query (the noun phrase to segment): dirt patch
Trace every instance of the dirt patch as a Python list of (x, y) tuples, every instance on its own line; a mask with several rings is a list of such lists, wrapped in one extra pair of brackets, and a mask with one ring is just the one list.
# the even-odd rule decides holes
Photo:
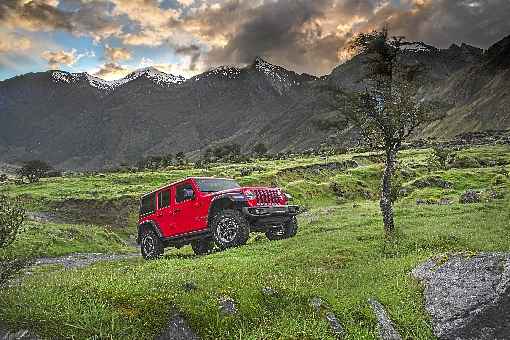
[(109, 200), (75, 199), (70, 199), (53, 203), (50, 205), (52, 210), (51, 214), (57, 219), (73, 223), (87, 223), (101, 225), (110, 225), (116, 227), (127, 227), (129, 222), (129, 215), (137, 211), (138, 207), (138, 201), (134, 198), (121, 198), (123, 199)]
[(55, 213), (49, 212), (30, 212), (30, 211), (25, 213), (28, 219), (38, 222), (45, 223), (57, 223), (60, 221), (59, 220)]
[(91, 253), (78, 253), (59, 257), (52, 257), (54, 258), (46, 257), (39, 258), (33, 262), (32, 267), (36, 266), (49, 265), (61, 265), (67, 269), (85, 267), (97, 262), (104, 261), (111, 261), (122, 260), (139, 257), (140, 255), (136, 253), (128, 254), (113, 254)]

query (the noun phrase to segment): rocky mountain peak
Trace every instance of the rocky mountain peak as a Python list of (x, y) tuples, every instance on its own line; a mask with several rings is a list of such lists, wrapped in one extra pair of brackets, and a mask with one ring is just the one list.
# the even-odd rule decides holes
[(486, 52), (485, 56), (491, 66), (503, 68), (510, 68), (510, 35), (491, 46)]
[(181, 76), (177, 76), (163, 72), (152, 66), (140, 69), (139, 69), (129, 74), (125, 77), (114, 82), (125, 84), (124, 83), (137, 79), (144, 78), (150, 80), (158, 85), (167, 87), (174, 84), (179, 84), (185, 81), (185, 78)]

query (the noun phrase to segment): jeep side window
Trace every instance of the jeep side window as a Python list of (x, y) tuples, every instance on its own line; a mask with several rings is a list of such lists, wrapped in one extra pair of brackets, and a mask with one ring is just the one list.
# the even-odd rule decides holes
[(176, 201), (177, 203), (190, 199), (194, 199), (195, 195), (193, 188), (191, 184), (185, 184), (178, 186), (176, 189)]
[(155, 194), (151, 194), (146, 196), (141, 199), (140, 211), (140, 215), (144, 215), (152, 213), (155, 211)]
[(158, 209), (164, 208), (170, 206), (170, 193), (169, 189), (168, 189), (164, 191), (160, 191), (158, 194)]

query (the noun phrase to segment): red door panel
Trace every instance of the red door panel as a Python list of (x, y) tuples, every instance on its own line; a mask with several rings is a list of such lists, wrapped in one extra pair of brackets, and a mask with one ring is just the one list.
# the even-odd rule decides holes
[(176, 185), (175, 190), (175, 208), (174, 208), (176, 228), (182, 233), (186, 233), (202, 229), (204, 229), (202, 220), (197, 212), (197, 208), (200, 206), (200, 202), (197, 189), (194, 186), (191, 181), (187, 181), (180, 184)]
[(171, 189), (167, 188), (162, 190), (158, 192), (157, 197), (157, 209), (155, 215), (156, 222), (157, 222), (164, 237), (174, 236), (177, 232), (175, 224), (174, 208), (172, 204), (172, 196)]

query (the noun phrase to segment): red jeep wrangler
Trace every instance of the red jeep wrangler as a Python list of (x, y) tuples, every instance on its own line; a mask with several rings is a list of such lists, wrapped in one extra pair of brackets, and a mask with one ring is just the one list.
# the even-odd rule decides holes
[(140, 211), (137, 242), (141, 247), (141, 253), (145, 259), (152, 259), (161, 256), (165, 247), (173, 246), (179, 248), (190, 243), (195, 254), (205, 254), (211, 251), (215, 244), (221, 249), (238, 246), (247, 242), (250, 231), (264, 232), (270, 240), (284, 239), (295, 235), (298, 227), (296, 217), (299, 211), (299, 206), (287, 204), (289, 196), (277, 188), (257, 187), (242, 187), (233, 179), (193, 177), (173, 183), (142, 196), (140, 200)]

